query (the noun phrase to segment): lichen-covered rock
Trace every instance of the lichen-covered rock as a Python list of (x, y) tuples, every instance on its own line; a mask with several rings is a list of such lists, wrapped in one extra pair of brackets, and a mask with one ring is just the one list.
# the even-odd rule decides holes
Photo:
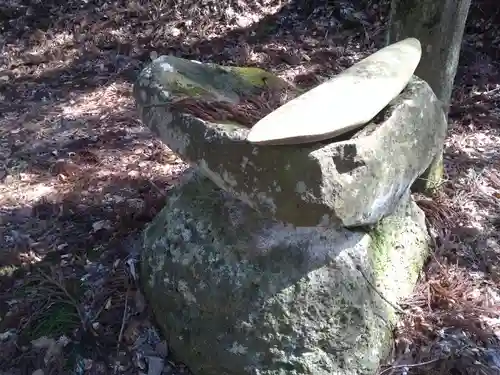
[(216, 100), (237, 103), (242, 92), (252, 92), (266, 74), (267, 80), (279, 86), (283, 82), (262, 70), (243, 70), (193, 62), (165, 55), (151, 63), (141, 74), (134, 87), (134, 94), (142, 120), (154, 133), (185, 161), (197, 166), (218, 186), (267, 216), (301, 226), (332, 225), (338, 224), (347, 227), (370, 225), (391, 213), (419, 175), (424, 172), (437, 152), (441, 150), (446, 131), (446, 119), (441, 105), (427, 84), (414, 76), (404, 91), (366, 127), (352, 137), (304, 145), (260, 146), (249, 143), (246, 139), (249, 129), (237, 124), (217, 124), (205, 121), (188, 114), (172, 111), (168, 104), (178, 93), (211, 96)]
[(195, 375), (269, 375), (288, 374), (329, 375), (333, 374), (354, 375), (374, 374), (380, 360), (387, 354), (391, 344), (391, 328), (397, 317), (393, 307), (399, 299), (411, 293), (427, 251), (427, 236), (423, 214), (407, 195), (395, 212), (369, 231), (316, 227), (299, 227), (268, 219), (215, 186), (209, 179), (190, 172), (182, 183), (169, 191), (166, 206), (145, 231), (141, 268), (143, 284), (156, 318), (177, 358), (186, 364)]

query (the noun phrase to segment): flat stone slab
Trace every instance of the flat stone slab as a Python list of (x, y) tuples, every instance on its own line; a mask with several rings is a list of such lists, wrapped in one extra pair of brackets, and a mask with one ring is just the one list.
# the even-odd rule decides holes
[(392, 328), (398, 317), (393, 307), (400, 299), (410, 295), (427, 253), (428, 240), (423, 213), (407, 195), (392, 215), (386, 218), (370, 231), (314, 227), (300, 227), (268, 219), (217, 187), (208, 179), (191, 172), (183, 181), (168, 192), (166, 205), (144, 233), (141, 266), (141, 280), (157, 320), (176, 358), (186, 364), (195, 375), (311, 375), (374, 375), (381, 360), (388, 354), (392, 344)]
[(421, 58), (421, 44), (416, 38), (408, 38), (385, 47), (355, 64), (349, 68), (311, 90), (286, 103), (257, 122), (252, 128), (247, 137), (250, 142), (260, 144), (296, 144), (329, 139), (365, 125), (402, 91), (411, 78)]
[(134, 95), (142, 121), (158, 137), (184, 160), (198, 167), (218, 186), (267, 216), (300, 226), (335, 225), (349, 227), (373, 224), (392, 212), (413, 183), (428, 167), (434, 155), (442, 150), (447, 124), (442, 106), (427, 83), (414, 76), (403, 91), (361, 131), (348, 137), (302, 145), (260, 146), (246, 141), (249, 129), (237, 123), (214, 123), (174, 109), (170, 104), (181, 93), (195, 96), (201, 93), (225, 102), (239, 102), (241, 93), (254, 91), (265, 75), (277, 85), (284, 85), (283, 81), (261, 70), (251, 70), (251, 74), (242, 76), (241, 72), (164, 55), (151, 63), (140, 75), (134, 87)]

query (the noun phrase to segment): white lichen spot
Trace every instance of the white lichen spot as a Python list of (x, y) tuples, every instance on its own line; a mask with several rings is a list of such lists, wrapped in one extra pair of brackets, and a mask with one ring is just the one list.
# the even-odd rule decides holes
[(242, 169), (245, 169), (249, 161), (249, 159), (247, 157), (243, 156), (242, 159), (241, 165), (240, 163)]
[(409, 107), (416, 108), (420, 106), (420, 105), (416, 100), (412, 98), (413, 99), (408, 99), (404, 100), (404, 104)]
[(163, 281), (165, 285), (170, 284), (170, 280), (169, 277), (165, 276), (167, 277), (164, 277)]
[(219, 258), (215, 253), (211, 253), (209, 254), (207, 259), (209, 264), (212, 264), (218, 261), (219, 259)]
[(179, 281), (178, 282), (178, 289), (180, 293), (182, 293), (183, 296), (185, 300), (189, 303), (196, 303), (196, 299), (189, 289), (188, 285), (185, 281), (181, 280)]
[(168, 98), (169, 98), (171, 94), (170, 92), (166, 90), (162, 90), (162, 94), (163, 98), (167, 99)]
[(302, 181), (298, 181), (296, 184), (295, 191), (299, 194), (303, 194), (307, 192), (307, 185)]
[(320, 219), (318, 226), (323, 227), (329, 227), (331, 225), (330, 216), (328, 214), (324, 214)]
[(274, 180), (276, 181), (273, 181), (274, 189), (276, 192), (280, 192), (282, 191), (281, 187), (278, 182), (279, 181)]
[(171, 249), (170, 247), (170, 258), (172, 263), (177, 263), (181, 262), (183, 253), (176, 247), (172, 247)]
[(149, 276), (148, 283), (150, 287), (154, 287), (155, 285), (155, 279), (154, 274), (152, 271)]
[(228, 349), (229, 352), (236, 355), (242, 355), (247, 353), (248, 349), (248, 348), (236, 342), (233, 342), (232, 346)]
[(232, 226), (237, 227), (243, 224), (245, 220), (244, 221), (244, 216), (240, 208), (234, 206), (234, 202), (226, 202), (225, 204), (228, 209), (229, 216), (229, 220), (230, 220)]
[(175, 71), (174, 67), (170, 64), (166, 62), (162, 61), (164, 62), (160, 62), (160, 68), (165, 72), (175, 72)]
[(257, 194), (257, 196), (258, 200), (269, 209), (272, 213), (276, 213), (277, 207), (272, 197), (268, 197), (264, 192), (261, 192)]
[[(153, 259), (148, 263), (151, 264), (152, 269), (152, 273), (160, 272), (163, 268), (165, 263), (166, 255), (162, 253), (155, 253)], [(154, 246), (163, 246), (162, 241), (158, 240), (157, 242), (156, 240)]]
[(284, 168), (284, 169), (288, 171), (289, 170), (291, 169), (291, 165), (290, 164), (286, 164)]
[(355, 178), (351, 174), (347, 173), (345, 173), (342, 177), (342, 179), (345, 184), (349, 184), (354, 182)]
[(181, 235), (184, 242), (187, 242), (191, 241), (192, 236), (192, 232), (188, 228), (184, 228), (182, 231)]
[[(202, 221), (197, 221), (195, 225), (196, 227), (196, 232), (202, 240), (207, 238), (207, 229), (210, 229), (208, 228), (206, 228), (205, 223)], [(210, 227), (210, 225), (208, 226)]]

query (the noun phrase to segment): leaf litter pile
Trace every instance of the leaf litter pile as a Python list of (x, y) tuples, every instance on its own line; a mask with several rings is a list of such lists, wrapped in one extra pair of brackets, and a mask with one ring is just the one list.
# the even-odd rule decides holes
[[(185, 2), (165, 1), (96, 1), (34, 2), (0, 1), (0, 353), (0, 370), (7, 374), (183, 374), (189, 371), (170, 356), (167, 343), (158, 332), (138, 284), (139, 234), (164, 206), (165, 193), (187, 166), (140, 125), (131, 96), (131, 84), (150, 56), (173, 53), (177, 56), (228, 65), (261, 67), (305, 89), (343, 70), (383, 45), (388, 8), (387, 1), (341, 1), (324, 5), (311, 2), (254, 1)], [(500, 213), (500, 182), (498, 145), (500, 141), (500, 71), (498, 11), (495, 1), (472, 1), (450, 113), (450, 127), (445, 147), (446, 179), (433, 197), (414, 197), (426, 214), (435, 248), (412, 296), (400, 304), (406, 313), (394, 330), (395, 348), (387, 364), (381, 367), (380, 374), (498, 374), (499, 357)], [(296, 94), (263, 92), (236, 105), (182, 101), (179, 109), (209, 121), (233, 121), (248, 127)]]
[(181, 113), (190, 114), (203, 120), (213, 122), (233, 122), (246, 127), (251, 128), (255, 123), (283, 105), (298, 96), (300, 91), (291, 87), (279, 89), (273, 88), (269, 85), (265, 85), (264, 88), (255, 91), (259, 91), (253, 94), (242, 95), (239, 102), (235, 104), (223, 101), (213, 101), (190, 97), (177, 99), (168, 104), (173, 111), (177, 111)]

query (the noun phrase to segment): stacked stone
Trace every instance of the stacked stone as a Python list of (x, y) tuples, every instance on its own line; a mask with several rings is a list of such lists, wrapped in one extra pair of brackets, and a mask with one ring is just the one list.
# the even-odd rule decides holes
[[(420, 45), (412, 39), (391, 46), (390, 54), (372, 56), (342, 73), (370, 89), (376, 105), (361, 102), (354, 108), (336, 107), (334, 101), (324, 115), (324, 122), (317, 119), (306, 125), (311, 141), (305, 140), (306, 132), (299, 133), (293, 110), (288, 118), (286, 108), (299, 108), (312, 114), (326, 101), (317, 99), (319, 94), (296, 98), (260, 121), (270, 128), (274, 117), (282, 130), (265, 133), (260, 125), (250, 129), (234, 122), (215, 123), (181, 111), (171, 104), (180, 96), (209, 96), (212, 100), (235, 104), (265, 81), (285, 85), (279, 78), (257, 68), (230, 68), (165, 56), (156, 59), (141, 74), (134, 88), (134, 94), (143, 123), (169, 147), (192, 166), (177, 185), (169, 191), (165, 207), (144, 232), (141, 270), (144, 290), (174, 354), (197, 375), (290, 374), (374, 374), (391, 347), (391, 331), (397, 319), (397, 302), (412, 292), (428, 250), (428, 240), (424, 215), (411, 198), (410, 188), (442, 148), (446, 130), (446, 121), (442, 107), (427, 83), (412, 75), (420, 56)], [(320, 95), (335, 98), (335, 93), (345, 82), (337, 76), (326, 82), (329, 90), (319, 89)], [(359, 111), (356, 126), (342, 111)], [(397, 69), (396, 80), (388, 81), (380, 78)], [(417, 48), (417, 54), (408, 52), (408, 47)], [(290, 125), (290, 138), (286, 132), (287, 120)]]

